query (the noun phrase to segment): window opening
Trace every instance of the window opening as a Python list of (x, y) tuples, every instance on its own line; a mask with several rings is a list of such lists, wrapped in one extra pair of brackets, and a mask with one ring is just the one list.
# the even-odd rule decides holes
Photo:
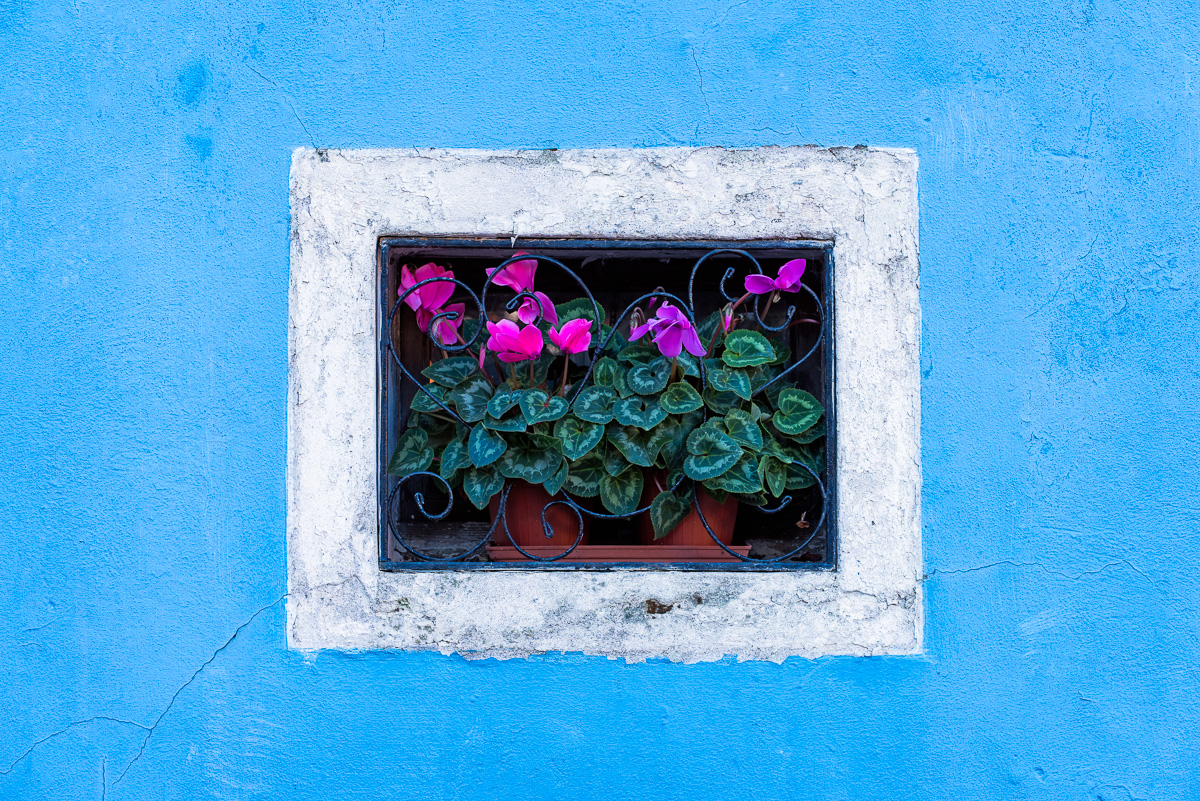
[[(627, 569), (782, 570), (832, 568), (836, 560), (835, 536), (832, 243), (803, 241), (734, 242), (553, 239), (382, 238), (379, 242), (378, 377), (380, 560), (382, 569)], [(574, 415), (585, 390), (613, 381), (612, 370), (595, 371), (599, 358), (618, 371), (633, 369), (657, 388), (663, 364), (653, 342), (654, 332), (625, 346), (633, 329), (655, 317), (664, 302), (679, 309), (695, 328), (707, 355), (690, 361), (684, 349), (668, 378), (704, 388), (704, 407), (691, 413), (668, 415), (690, 432), (714, 416), (741, 447), (740, 466), (755, 462), (766, 495), (730, 493), (734, 509), (679, 469), (669, 473), (665, 453), (650, 466), (627, 463), (641, 475), (636, 510), (616, 515), (599, 496), (572, 493), (564, 481), (563, 495), (533, 497), (511, 476), (482, 509), (465, 494), (462, 475), (473, 466), (462, 448), (447, 458), (445, 439), (467, 440), (466, 428), (482, 427), (486, 437), (513, 438), (536, 462), (538, 447), (555, 447), (528, 434), (530, 417), (516, 399), (470, 413), (471, 393), (450, 386), (457, 376), (436, 376), (427, 369), (450, 356), (465, 370), (489, 339), (489, 330), (479, 331), (481, 315), (494, 322), (517, 315), (516, 328), (531, 321), (549, 335), (548, 304), (568, 316), (582, 309), (598, 310), (605, 326), (589, 325), (589, 347), (569, 357), (565, 383), (560, 374), (568, 357), (545, 350), (539, 359), (505, 363), (485, 353), (479, 400), (487, 402), (515, 378), (528, 389), (527, 369), (546, 390), (544, 431), (562, 441), (579, 427), (550, 430), (549, 423)], [(772, 364), (762, 365), (753, 353), (713, 359), (723, 319), (735, 330), (756, 331), (776, 342)], [(675, 509), (657, 512), (665, 528), (688, 508), (685, 522), (665, 537), (656, 531), (650, 508), (659, 490), (673, 490)], [(536, 261), (536, 283), (489, 280), (490, 269), (527, 266)], [(779, 408), (781, 388), (797, 390), (787, 400), (814, 399), (823, 413), (815, 424), (804, 425), (813, 408)], [(603, 424), (602, 448), (626, 456), (608, 437), (620, 420)], [(616, 385), (614, 399), (659, 400)], [(443, 459), (466, 465), (448, 480), (440, 475)], [(792, 282), (780, 269), (804, 260), (802, 277)], [(627, 414), (644, 413), (649, 401), (625, 407)], [(438, 270), (418, 271), (426, 263), (452, 271), (453, 281)], [(436, 307), (413, 310), (411, 301), (424, 298)], [(693, 455), (685, 440), (687, 455), (710, 456), (700, 440)], [(731, 538), (721, 527), (732, 517)], [(728, 407), (748, 413), (729, 417)], [(739, 487), (735, 476), (723, 486)], [(748, 422), (752, 431), (733, 430)]]

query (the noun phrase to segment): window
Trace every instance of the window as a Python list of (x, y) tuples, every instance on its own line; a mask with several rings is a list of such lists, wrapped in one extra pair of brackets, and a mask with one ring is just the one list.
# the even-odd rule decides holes
[[(380, 508), (381, 565), (392, 571), (425, 568), (500, 569), (536, 565), (548, 569), (602, 569), (609, 564), (703, 565), (705, 570), (833, 567), (832, 471), (826, 469), (827, 431), (832, 428), (832, 341), (827, 313), (833, 249), (821, 242), (724, 242), (556, 239), (504, 240), (473, 238), (420, 239), (390, 237), (380, 240), (379, 354)], [(388, 473), (403, 430), (436, 427), (435, 441), (419, 432), (420, 441), (441, 445), (458, 438), (451, 450), (465, 462), (467, 422), (458, 418), (450, 385), (464, 377), (458, 371), (440, 384), (422, 378), (420, 370), (443, 358), (481, 375), (460, 353), (476, 355), (488, 337), (483, 330), (466, 350), (450, 355), (436, 347), (428, 334), (430, 311), (422, 318), (400, 299), (402, 271), (413, 281), (424, 275), (454, 275), (465, 287), (443, 280), (426, 285), (448, 309), (460, 306), (468, 330), (478, 329), (477, 291), (486, 283), (487, 272), (513, 257), (514, 251), (535, 256), (515, 263), (530, 270), (547, 303), (597, 304), (605, 321), (619, 323), (606, 352), (619, 369), (669, 362), (652, 347), (628, 343), (632, 316), (643, 320), (652, 315), (647, 297), (660, 290), (685, 309), (691, 299), (705, 344), (717, 343), (716, 318), (726, 308), (742, 330), (760, 330), (782, 346), (779, 359), (756, 367), (725, 368), (720, 360), (689, 359), (685, 350), (674, 361), (675, 381), (701, 388), (699, 371), (707, 365), (708, 378), (744, 378), (743, 398), (709, 389), (709, 405), (665, 417), (645, 433), (602, 415), (606, 423), (579, 421), (561, 402), (557, 419), (596, 434), (584, 444), (592, 447), (574, 465), (600, 463), (605, 450), (638, 482), (637, 513), (604, 506), (595, 486), (573, 495), (573, 475), (559, 497), (579, 506), (579, 519), (564, 504), (556, 513), (547, 496), (525, 511), (528, 528), (541, 529), (541, 509), (563, 529), (551, 545), (541, 531), (514, 543), (516, 487), (506, 497), (497, 477), (491, 510), (474, 508), (462, 490), (462, 469), (447, 475), (456, 486), (451, 495), (436, 477), (408, 478)], [(675, 485), (674, 496), (662, 498), (677, 507), (663, 528), (692, 505), (692, 482), (684, 474), (667, 483), (665, 452), (655, 453), (652, 464), (629, 464), (604, 433), (622, 437), (627, 430), (658, 445), (654, 435), (673, 424), (679, 432), (674, 461), (684, 462), (686, 432), (735, 404), (735, 417), (728, 418), (742, 449), (758, 466), (767, 446), (783, 460), (767, 455), (776, 492), (759, 477), (753, 495), (711, 500), (705, 487), (700, 514), (689, 512), (676, 531), (656, 537), (651, 512), (655, 495)], [(790, 439), (769, 422), (751, 421), (744, 408), (765, 416), (784, 387), (819, 404)], [(550, 391), (561, 385), (565, 399), (575, 397), (590, 364), (603, 339), (594, 325), (596, 335), (570, 365), (576, 383), (562, 384), (562, 360), (546, 351), (538, 361)], [(763, 292), (761, 298), (743, 290), (746, 276), (760, 269), (774, 277), (785, 263), (800, 277), (784, 291)], [(492, 361), (476, 388), (489, 398), (511, 383), (527, 384), (526, 372)], [(523, 439), (529, 426), (516, 407), (500, 422), (481, 410), (473, 425), (505, 427), (496, 436)], [(489, 318), (514, 317), (504, 306), (515, 297), (513, 287), (489, 285)], [(652, 399), (669, 386), (665, 372), (643, 397)], [(448, 403), (443, 409), (418, 389), (414, 377)], [(809, 460), (810, 468), (791, 463), (788, 454)], [(536, 426), (549, 433), (561, 430), (550, 422)], [(757, 324), (756, 311), (764, 316), (769, 329)], [(621, 395), (640, 396), (623, 384)], [(409, 294), (419, 306), (421, 289)], [(680, 359), (694, 369), (685, 376)], [(701, 393), (688, 396), (701, 405)]]
[[(918, 259), (915, 155), (905, 150), (769, 148), (746, 150), (680, 149), (519, 152), (459, 151), (296, 151), (292, 172), (292, 265), (289, 309), (288, 638), (294, 649), (424, 648), (476, 657), (509, 657), (556, 651), (689, 661), (724, 658), (780, 660), (792, 655), (918, 653), (922, 646)], [(645, 560), (590, 563), (411, 561), (385, 537), (387, 498), (397, 485), (385, 476), (386, 451), (397, 442), (406, 398), (380, 360), (385, 299), (397, 298), (395, 268), (423, 256), (450, 261), (466, 276), (520, 249), (584, 269), (601, 262), (613, 268), (590, 271), (588, 283), (611, 309), (631, 293), (663, 286), (711, 249), (730, 245), (760, 257), (766, 273), (797, 253), (813, 264), (807, 283), (824, 306), (826, 342), (804, 376), (806, 391), (823, 398), (828, 416), (825, 541), (788, 566), (715, 561), (665, 564)], [(410, 532), (413, 544), (453, 536), (453, 527)], [(620, 544), (631, 532), (596, 530), (599, 544)], [(401, 526), (416, 525), (411, 508), (396, 512)], [(745, 528), (734, 545), (761, 547)], [(488, 524), (478, 511), (458, 529)]]

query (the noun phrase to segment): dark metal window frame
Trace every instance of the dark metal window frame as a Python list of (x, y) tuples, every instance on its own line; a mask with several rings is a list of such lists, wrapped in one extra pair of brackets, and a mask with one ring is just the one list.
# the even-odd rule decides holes
[(390, 248), (514, 248), (516, 240), (504, 238), (386, 236), (379, 238), (376, 297), (376, 350), (378, 482), (377, 500), (379, 560), (381, 570), (401, 572), (416, 571), (614, 571), (790, 572), (795, 571), (831, 571), (837, 569), (837, 485), (836, 412), (835, 305), (836, 277), (833, 242), (820, 240), (657, 240), (531, 237), (519, 240), (524, 249), (589, 250), (708, 250), (735, 249), (749, 252), (784, 249), (821, 250), (825, 265), (822, 350), (826, 361), (824, 400), (829, 427), (826, 436), (826, 468), (824, 526), (826, 534), (826, 560), (821, 562), (789, 562), (654, 563), (630, 562), (596, 563), (544, 562), (395, 561), (388, 558), (388, 517), (387, 502), (390, 492), (387, 464), (390, 457), (390, 426), (396, 418), (396, 398), (388, 396), (393, 370), (387, 352), (388, 316), (394, 299), (390, 297), (388, 274)]

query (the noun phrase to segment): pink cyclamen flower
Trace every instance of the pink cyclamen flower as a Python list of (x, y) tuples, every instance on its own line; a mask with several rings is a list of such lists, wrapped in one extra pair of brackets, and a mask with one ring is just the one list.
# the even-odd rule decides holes
[(579, 318), (565, 323), (560, 329), (550, 328), (549, 337), (552, 343), (558, 347), (564, 354), (574, 354), (584, 352), (591, 346), (591, 323), (589, 319)]
[(503, 320), (498, 323), (487, 322), (487, 329), (490, 336), (486, 346), (487, 350), (494, 352), (502, 362), (509, 363), (536, 359), (541, 355), (544, 345), (542, 333), (536, 326), (528, 325), (521, 330), (512, 320)]
[[(418, 323), (423, 321), (422, 330), (427, 330), (429, 322), (432, 318), (453, 296), (455, 289), (454, 283), (448, 280), (428, 283), (406, 296), (405, 303), (418, 313)], [(412, 271), (407, 265), (402, 267), (398, 295), (403, 296), (415, 285), (432, 278), (442, 278), (453, 279), (453, 272), (433, 263), (428, 263)], [(422, 310), (428, 313), (421, 315)]]
[[(488, 268), (486, 271), (496, 284), (510, 288), (519, 293), (524, 292), (532, 292), (540, 302), (543, 316), (551, 325), (557, 325), (558, 319), (555, 307), (546, 294), (534, 290), (534, 281), (538, 263), (536, 259), (526, 259), (511, 263), (503, 268)], [(538, 317), (538, 303), (531, 298), (524, 298), (517, 312), (518, 319), (525, 324), (531, 323)], [(517, 251), (513, 256), (528, 255), (525, 251)]]
[(676, 358), (684, 348), (693, 355), (699, 357), (705, 355), (705, 350), (691, 322), (683, 311), (664, 301), (657, 311), (657, 316), (644, 324), (633, 329), (630, 335), (631, 340), (641, 339), (648, 331), (653, 335), (653, 340), (664, 357)]
[(779, 269), (777, 278), (773, 280), (765, 275), (757, 274), (748, 275), (745, 279), (744, 285), (747, 292), (758, 295), (779, 291), (788, 292), (799, 292), (801, 285), (801, 278), (804, 272), (806, 264), (806, 259), (796, 259), (787, 262)]
[[(427, 330), (433, 317), (440, 313), (447, 312), (455, 313), (457, 316), (453, 318), (445, 317), (439, 320), (434, 330), (436, 335), (435, 339), (438, 345), (451, 345), (456, 344), (460, 341), (459, 332), (464, 320), (465, 304), (459, 302), (431, 312), (420, 309), (417, 313), (418, 323), (422, 330)], [(424, 314), (428, 315), (422, 325), (422, 318)]]

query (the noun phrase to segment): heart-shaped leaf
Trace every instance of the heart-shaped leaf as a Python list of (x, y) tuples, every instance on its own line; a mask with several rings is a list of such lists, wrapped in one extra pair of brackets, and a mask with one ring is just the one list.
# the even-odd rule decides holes
[(570, 463), (564, 487), (569, 494), (580, 497), (597, 497), (600, 492), (600, 478), (605, 474), (603, 453), (601, 449), (595, 449), (584, 457)]
[(446, 446), (441, 455), (441, 459), (438, 470), (439, 475), (451, 483), (455, 481), (458, 471), (471, 466), (470, 460), (466, 444), (460, 440), (453, 440)]
[(767, 432), (763, 432), (763, 445), (761, 451), (762, 454), (771, 456), (785, 464), (791, 464), (792, 458), (778, 441)]
[(694, 411), (703, 406), (703, 400), (698, 391), (688, 383), (681, 381), (669, 385), (659, 398), (659, 402), (663, 409), (672, 414), (682, 414)]
[[(631, 467), (631, 465), (620, 450), (614, 447), (605, 449), (603, 460), (605, 472), (610, 475), (618, 475)], [(615, 427), (615, 424), (609, 428)]]
[(503, 455), (508, 447), (507, 442), (498, 434), (482, 426), (475, 426), (470, 432), (467, 443), (468, 455), (473, 465), (477, 467), (484, 467), (493, 463)]
[(782, 365), (787, 363), (792, 357), (792, 351), (785, 343), (781, 337), (777, 337), (770, 340), (771, 345), (775, 356), (769, 364), (774, 365)]
[(531, 389), (524, 392), (520, 400), (520, 408), (526, 420), (530, 425), (557, 420), (567, 414), (569, 403), (565, 398), (549, 395), (546, 391), (538, 389)]
[(759, 473), (765, 486), (773, 496), (778, 497), (782, 495), (786, 488), (787, 472), (786, 465), (772, 456), (762, 456), (759, 463)]
[(512, 436), (507, 449), (498, 461), (498, 469), (505, 477), (523, 480), (532, 484), (540, 484), (551, 479), (559, 469), (562, 461), (562, 454), (556, 439), (540, 435), (518, 434)]
[(474, 374), (479, 372), (479, 364), (476, 359), (469, 357), (448, 357), (435, 362), (421, 371), (422, 375), (446, 388), (453, 388)]
[(630, 397), (617, 400), (613, 407), (614, 416), (619, 423), (626, 426), (636, 426), (644, 430), (649, 430), (661, 422), (666, 418), (667, 413), (656, 399), (641, 397)]
[(607, 429), (607, 436), (608, 440), (625, 460), (635, 465), (646, 467), (652, 466), (662, 443), (652, 431), (646, 431), (634, 426), (627, 426), (623, 427), (615, 423), (609, 425)]
[(402, 476), (412, 473), (426, 471), (431, 466), (434, 456), (433, 448), (428, 446), (428, 434), (422, 429), (408, 429), (401, 435), (388, 465), (388, 473), (393, 475)]
[(600, 424), (582, 421), (572, 416), (567, 416), (559, 420), (554, 426), (554, 436), (560, 441), (564, 456), (568, 459), (573, 461), (581, 458), (600, 443), (604, 434), (604, 426)]
[(612, 515), (628, 515), (638, 510), (643, 487), (644, 478), (642, 470), (635, 468), (631, 468), (616, 476), (606, 474), (600, 477), (600, 497), (603, 505)]
[(752, 394), (752, 384), (748, 373), (739, 369), (723, 368), (717, 368), (708, 371), (707, 376), (708, 384), (715, 392), (722, 393), (731, 392), (740, 398), (748, 400)]
[(823, 407), (816, 398), (806, 391), (790, 387), (781, 391), (778, 398), (778, 409), (772, 418), (772, 423), (779, 432), (786, 435), (798, 435), (810, 428), (820, 419), (824, 412)]
[(486, 509), (491, 498), (503, 489), (505, 480), (493, 467), (483, 468), (468, 467), (465, 471), (463, 477), (463, 489), (471, 503), (479, 509)]
[(791, 437), (792, 441), (802, 444), (808, 444), (813, 442), (827, 434), (826, 425), (826, 418), (822, 417), (817, 423), (801, 433)]
[(752, 420), (747, 412), (737, 409), (733, 409), (726, 414), (724, 420), (726, 429), (732, 439), (742, 445), (752, 450), (757, 451), (761, 450), (764, 444), (762, 432), (758, 424)]
[(752, 394), (756, 394), (778, 376), (780, 372), (780, 368), (767, 364), (769, 365), (760, 365), (752, 368), (748, 368), (748, 374), (750, 379)]
[(596, 306), (586, 298), (578, 298), (559, 304), (555, 307), (559, 322), (559, 327), (574, 319), (587, 319), (594, 323), (597, 323)]
[(741, 402), (737, 395), (732, 392), (718, 392), (710, 388), (706, 388), (703, 394), (703, 398), (706, 406), (713, 412), (719, 415), (723, 415), (733, 408), (737, 407)]
[(678, 356), (675, 360), (683, 375), (687, 377), (694, 377), (698, 378), (700, 375), (698, 359), (685, 351)]
[(596, 386), (604, 386), (611, 387), (614, 385), (618, 372), (622, 369), (615, 360), (607, 356), (604, 356), (597, 360), (593, 366), (592, 375), (592, 380)]
[(545, 490), (552, 497), (558, 494), (566, 480), (569, 469), (567, 461), (564, 458), (555, 474), (542, 485)]
[(732, 367), (750, 367), (771, 362), (775, 357), (775, 351), (765, 336), (755, 331), (741, 329), (730, 332), (725, 339), (725, 349), (722, 355), (723, 362)]
[(810, 445), (790, 448), (786, 449), (794, 461), (786, 467), (787, 471), (786, 489), (791, 490), (803, 489), (817, 484), (814, 474), (818, 475), (825, 470), (825, 458), (823, 445)]
[(437, 401), (445, 402), (446, 388), (436, 384), (430, 384), (418, 389), (410, 405), (411, 410), (416, 412), (437, 413), (446, 414), (443, 407)]
[(497, 419), (502, 418), (506, 412), (518, 405), (524, 393), (522, 389), (511, 389), (502, 386), (488, 402), (487, 413)]
[(612, 407), (617, 398), (615, 391), (611, 387), (603, 386), (590, 386), (583, 389), (579, 394), (574, 403), (574, 412), (576, 416), (585, 421), (603, 424), (613, 420)]
[(717, 477), (734, 466), (742, 455), (742, 450), (738, 444), (726, 434), (721, 432), (715, 426), (703, 425), (689, 435), (687, 443), (688, 456), (684, 464), (685, 473), (694, 480), (705, 480)]
[(667, 384), (671, 371), (671, 361), (661, 356), (646, 364), (638, 364), (630, 368), (626, 378), (629, 388), (635, 393), (641, 395), (650, 395), (661, 391)]
[(626, 365), (622, 364), (617, 367), (614, 377), (613, 387), (620, 398), (626, 398), (632, 396), (634, 393), (630, 387), (627, 380), (629, 371)]
[(489, 413), (484, 419), (482, 423), (484, 426), (494, 431), (517, 432), (525, 431), (527, 428), (527, 423), (520, 409), (512, 409), (503, 416), (497, 419)]
[(692, 504), (689, 491), (686, 497), (681, 497), (675, 493), (668, 491), (662, 491), (651, 502), (649, 513), (654, 531), (654, 539), (657, 540), (670, 534), (690, 513)]
[(686, 454), (686, 440), (692, 429), (686, 426), (680, 418), (668, 417), (665, 421), (654, 429), (649, 444), (649, 452), (661, 454), (665, 466), (670, 467), (681, 465), (683, 459)]
[(459, 416), (469, 424), (483, 420), (488, 411), (488, 403), (493, 395), (493, 387), (483, 376), (478, 374), (470, 377), (449, 391), (446, 396), (454, 405)]
[(732, 468), (715, 477), (705, 480), (704, 486), (737, 494), (752, 494), (761, 492), (763, 488), (758, 469), (758, 461), (750, 454), (744, 454), (737, 461)]

